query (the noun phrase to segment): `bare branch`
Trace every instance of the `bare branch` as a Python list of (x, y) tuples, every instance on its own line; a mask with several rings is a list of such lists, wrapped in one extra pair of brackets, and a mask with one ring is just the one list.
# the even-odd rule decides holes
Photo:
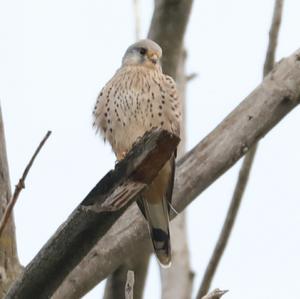
[[(292, 55), (278, 63), (273, 70), (256, 89), (205, 138), (181, 159), (177, 164), (174, 192), (174, 208), (180, 212), (245, 154), (258, 140), (264, 136), (286, 115), (300, 103), (300, 49)], [(53, 298), (76, 298), (83, 295), (89, 289), (100, 281), (104, 279), (124, 262), (125, 256), (128, 260), (142, 250), (151, 250), (148, 234), (147, 227), (138, 210), (133, 205), (120, 219), (97, 245), (84, 259), (81, 263), (81, 269), (75, 269), (68, 277), (68, 288), (64, 287), (62, 292), (58, 291)], [(89, 281), (85, 281), (85, 289), (80, 289), (76, 280), (78, 272), (87, 268), (89, 272)], [(94, 262), (97, 255), (97, 263)], [(93, 263), (93, 267), (87, 266)], [(66, 288), (69, 293), (65, 292)]]
[(162, 47), (163, 51), (162, 63), (164, 72), (176, 79), (177, 75), (177, 65), (181, 55), (183, 40), (192, 5), (193, 0), (155, 0), (155, 7), (148, 35), (148, 37), (157, 42)]
[(43, 139), (40, 143), (29, 162), (24, 171), (18, 183), (15, 187), (14, 193), (10, 201), (7, 206), (0, 223), (0, 237), (1, 235), (3, 230), (12, 212), (14, 206), (18, 198), (20, 193), (25, 187), (25, 181), (28, 174), (33, 164), (36, 157), (47, 140), (51, 134), (51, 131), (48, 131)]
[(234, 194), (229, 207), (223, 227), (210, 259), (204, 274), (198, 294), (196, 299), (200, 299), (208, 292), (213, 278), (219, 263), (221, 259), (227, 244), (233, 227), (235, 222), (245, 188), (247, 183), (256, 149), (256, 144), (247, 154), (244, 159), (243, 164), (240, 171), (238, 179), (238, 183), (234, 192)]
[[(4, 230), (0, 236), (0, 298), (4, 298), (10, 286), (22, 270), (18, 257), (17, 253), (17, 249), (15, 231), (14, 218), (13, 220), (13, 214), (9, 218)], [(4, 212), (11, 197), (11, 191), (8, 164), (6, 150), (6, 145), (5, 138), (4, 127), (1, 110), (1, 104), (0, 107), (0, 178), (0, 220), (3, 216), (3, 212)]]
[(275, 61), (275, 54), (277, 46), (277, 42), (281, 23), (283, 6), (284, 0), (275, 0), (275, 4), (272, 21), (271, 27), (269, 33), (269, 42), (267, 51), (264, 65), (263, 74), (265, 76), (271, 71), (274, 65)]
[(134, 284), (134, 272), (129, 270), (127, 273), (127, 278), (125, 288), (125, 299), (133, 299), (134, 297), (133, 298), (134, 290), (133, 292)]
[(92, 190), (77, 208), (73, 212), (67, 220), (44, 246), (33, 260), (26, 268), (23, 274), (10, 289), (6, 298), (49, 298), (54, 292), (68, 274), (90, 250), (94, 246), (96, 242), (104, 236), (116, 220), (118, 219), (137, 197), (140, 192), (150, 183), (173, 153), (179, 142), (178, 137), (164, 130), (158, 129), (154, 129), (150, 132), (146, 133), (144, 137), (137, 143), (124, 159), (117, 164), (114, 171), (110, 171)]
[[(193, 1), (191, 0), (155, 0), (155, 7), (148, 35), (148, 37), (159, 43), (163, 50), (162, 65), (164, 73), (172, 76), (176, 81), (181, 98), (184, 102), (185, 85), (184, 70), (185, 53), (183, 50), (183, 40), (187, 25)], [(186, 234), (185, 219), (185, 215), (181, 213), (175, 223), (171, 223), (171, 231), (174, 231), (171, 235), (172, 251), (172, 267), (168, 269), (161, 269), (162, 284), (162, 299), (174, 298), (174, 293), (177, 298), (189, 298), (191, 294), (193, 277), (190, 272), (189, 257)], [(182, 155), (185, 142), (185, 134), (183, 134), (179, 151)], [(181, 284), (176, 284), (178, 288), (175, 288), (174, 281), (177, 281), (178, 271), (182, 276)], [(183, 119), (185, 119), (185, 108), (183, 102)], [(169, 288), (170, 284), (174, 286), (173, 288)], [(182, 62), (180, 66), (178, 62)]]
[(186, 76), (186, 81), (191, 81), (195, 79), (196, 77), (197, 79), (198, 74), (196, 73), (192, 73)]
[[(135, 273), (135, 280), (134, 295), (134, 299), (143, 298), (144, 287), (146, 278), (150, 254), (150, 250), (146, 250), (139, 253), (130, 259), (124, 258), (123, 264), (114, 271), (107, 279), (105, 286), (105, 290), (103, 299), (124, 298), (124, 289), (126, 286), (126, 278), (129, 268)], [(90, 273), (84, 270), (82, 274), (90, 276)], [(97, 263), (99, 259), (94, 259), (94, 262)]]
[(201, 298), (202, 299), (220, 299), (224, 294), (228, 292), (228, 290), (224, 290), (216, 289), (214, 290)]
[[(203, 297), (208, 291), (220, 261), (224, 252), (237, 216), (241, 201), (248, 182), (249, 177), (252, 166), (257, 149), (258, 144), (255, 144), (246, 155), (242, 164), (239, 175), (234, 192), (221, 233), (213, 251), (212, 255), (205, 271), (197, 297), (199, 299)], [(283, 0), (276, 0), (275, 5), (272, 23), (270, 31), (270, 38), (264, 66), (264, 76), (266, 76), (272, 69), (274, 65), (274, 59), (276, 50), (277, 40), (281, 19)]]

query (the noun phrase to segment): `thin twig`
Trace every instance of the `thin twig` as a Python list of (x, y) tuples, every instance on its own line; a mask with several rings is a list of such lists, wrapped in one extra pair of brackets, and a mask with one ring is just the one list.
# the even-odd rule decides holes
[(192, 73), (186, 76), (186, 81), (188, 81), (186, 82), (191, 81), (197, 77), (199, 75), (196, 73)]
[(284, 0), (276, 0), (274, 10), (271, 27), (269, 33), (269, 42), (267, 51), (264, 65), (263, 74), (265, 76), (272, 70), (275, 62), (275, 54), (277, 46), (278, 36), (281, 23), (282, 16), (283, 4)]
[[(226, 247), (238, 212), (243, 195), (247, 185), (248, 179), (257, 149), (257, 144), (255, 144), (246, 155), (242, 164), (239, 175), (234, 192), (221, 233), (215, 247), (205, 272), (197, 297), (199, 299), (203, 297), (208, 291), (217, 268)], [(274, 10), (272, 22), (269, 35), (269, 42), (263, 71), (263, 75), (266, 76), (272, 69), (274, 65), (276, 48), (282, 13), (283, 0), (276, 0)]]
[(140, 23), (141, 25), (140, 16), (140, 11), (139, 0), (133, 0), (134, 15), (135, 19), (135, 39), (138, 40), (140, 39), (141, 35), (141, 28)]
[(22, 189), (26, 188), (25, 187), (25, 180), (33, 164), (36, 157), (47, 140), (51, 134), (51, 131), (48, 131), (47, 133), (40, 143), (29, 162), (24, 171), (22, 176), (19, 180), (18, 184), (15, 187), (14, 193), (10, 201), (7, 206), (0, 223), (0, 237), (10, 216), (14, 206)]
[(243, 166), (241, 167), (238, 179), (238, 183), (235, 188), (233, 197), (228, 210), (225, 221), (222, 228), (220, 235), (208, 264), (198, 293), (197, 298), (198, 299), (202, 298), (208, 291), (217, 268), (227, 244), (229, 238), (237, 215), (243, 194), (245, 190), (246, 184), (248, 180), (249, 175), (255, 153), (256, 145), (248, 152), (243, 162)]
[(215, 289), (211, 292), (202, 297), (201, 299), (220, 299), (224, 294), (228, 292), (228, 290), (221, 290), (217, 288), (218, 289)]

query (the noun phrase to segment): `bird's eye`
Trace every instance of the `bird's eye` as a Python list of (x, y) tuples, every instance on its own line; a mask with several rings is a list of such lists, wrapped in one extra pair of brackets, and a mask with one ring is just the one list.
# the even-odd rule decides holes
[(145, 48), (140, 48), (139, 52), (141, 55), (145, 55), (147, 51), (147, 49)]

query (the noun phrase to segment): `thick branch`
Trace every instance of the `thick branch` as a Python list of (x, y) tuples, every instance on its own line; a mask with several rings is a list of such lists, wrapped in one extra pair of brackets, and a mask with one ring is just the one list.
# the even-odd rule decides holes
[(148, 35), (148, 37), (157, 42), (162, 47), (163, 51), (162, 63), (164, 72), (176, 79), (178, 62), (181, 54), (184, 35), (188, 21), (192, 5), (192, 0), (155, 0), (155, 7)]
[[(300, 49), (296, 53), (278, 63), (273, 70), (256, 89), (205, 138), (181, 159), (177, 165), (174, 193), (174, 208), (180, 212), (200, 194), (241, 158), (247, 151), (252, 146), (265, 135), (300, 102)], [(150, 250), (150, 244), (146, 225), (141, 215), (135, 208), (131, 207), (118, 222), (114, 224), (109, 232), (85, 258), (82, 262), (82, 269), (88, 268), (90, 272), (88, 289), (104, 279), (124, 262), (124, 256), (130, 258), (142, 250)], [(79, 298), (84, 292), (73, 291), (70, 286), (67, 294), (63, 292), (64, 296), (58, 291), (53, 298)], [(76, 271), (69, 274), (68, 281), (77, 284), (76, 279), (77, 275)], [(93, 263), (94, 257), (101, 258), (102, 263), (98, 263), (93, 267), (87, 267), (88, 263)]]
[(94, 188), (73, 212), (68, 219), (58, 230), (26, 268), (24, 273), (9, 291), (7, 298), (49, 298), (68, 274), (88, 252), (96, 242), (104, 236), (112, 225), (124, 212), (137, 196), (153, 179), (164, 164), (171, 156), (179, 142), (179, 138), (165, 131), (155, 129), (145, 135), (140, 142), (134, 146), (125, 159), (115, 166), (115, 170), (108, 173)]
[[(125, 259), (123, 264), (117, 269), (108, 277), (106, 282), (104, 295), (103, 299), (124, 298), (124, 289), (126, 286), (127, 280), (126, 280), (128, 272), (134, 272), (135, 276), (134, 291), (134, 299), (143, 298), (144, 287), (146, 278), (150, 254), (148, 250), (143, 251), (145, 252), (140, 252), (129, 260)], [(89, 277), (89, 272), (87, 275), (85, 271), (82, 273)], [(99, 262), (96, 258), (95, 263)], [(131, 271), (127, 271), (130, 269)]]
[[(231, 202), (226, 217), (223, 227), (204, 274), (197, 297), (199, 299), (203, 297), (208, 291), (217, 268), (228, 242), (240, 205), (242, 199), (247, 185), (250, 173), (257, 149), (258, 144), (255, 144), (246, 155), (242, 165)], [(273, 69), (278, 36), (281, 20), (282, 8), (283, 4), (283, 0), (276, 0), (270, 32), (270, 38), (263, 71), (265, 77), (271, 70)]]
[[(134, 298), (133, 293), (134, 295), (134, 272), (132, 271), (128, 271), (127, 274), (127, 278), (125, 288), (125, 299), (132, 299)], [(117, 298), (121, 298), (119, 297), (114, 297)]]
[[(13, 216), (10, 216), (0, 238), (0, 298), (3, 298), (8, 290), (13, 281), (14, 281), (21, 271), (21, 267), (18, 259), (15, 235), (15, 229)], [(5, 139), (4, 128), (2, 117), (1, 106), (0, 107), (0, 220), (2, 221), (4, 212), (11, 197), (11, 193), (10, 184), (8, 164), (7, 160)]]
[[(192, 5), (193, 0), (155, 0), (155, 7), (148, 36), (160, 44), (163, 50), (162, 65), (163, 71), (176, 79), (177, 87), (182, 104), (183, 111), (182, 138), (178, 153), (178, 157), (182, 156), (185, 150), (185, 89), (186, 85), (185, 76), (185, 62), (186, 54), (183, 49), (183, 41)], [(160, 268), (161, 274), (162, 299), (176, 298), (180, 299), (185, 298), (190, 298), (192, 289), (192, 278), (189, 261), (189, 256), (186, 233), (185, 215), (183, 212), (171, 225), (172, 263), (172, 267), (165, 269)], [(178, 273), (181, 273), (181, 283), (178, 285)]]

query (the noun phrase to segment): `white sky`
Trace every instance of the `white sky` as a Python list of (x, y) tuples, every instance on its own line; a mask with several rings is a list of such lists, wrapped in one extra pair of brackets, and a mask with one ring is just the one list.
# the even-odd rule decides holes
[[(35, 148), (48, 129), (52, 130), (53, 134), (36, 161), (15, 209), (18, 249), (22, 264), (26, 265), (94, 185), (114, 164), (114, 157), (108, 145), (104, 145), (94, 133), (91, 127), (91, 113), (97, 93), (119, 66), (124, 51), (134, 40), (134, 29), (132, 1), (67, 0), (63, 1), (13, 0), (0, 2), (0, 96), (4, 117), (12, 186), (16, 183)], [(298, 137), (300, 110), (296, 109), (261, 141), (249, 185), (231, 238), (212, 286), (231, 290), (225, 297), (233, 299), (298, 298), (300, 291), (299, 279), (300, 275), (300, 192), (298, 171), (300, 164), (300, 142)], [(188, 52), (188, 73), (196, 72), (199, 76), (188, 85), (187, 131), (189, 149), (207, 134), (260, 82), (273, 6), (273, 0), (195, 1), (185, 41)], [(219, 232), (233, 191), (239, 167), (237, 165), (199, 197), (188, 209), (188, 232), (190, 244), (192, 268), (195, 272), (194, 293), (198, 290), (202, 275)], [(300, 45), (300, 0), (286, 0), (277, 54), (278, 59), (293, 53)], [(152, 259), (145, 295), (146, 299), (159, 298), (159, 275), (157, 263)], [(152, 13), (152, 1), (141, 0), (142, 33), (146, 35)], [(84, 298), (99, 298), (103, 288), (102, 283)]]

